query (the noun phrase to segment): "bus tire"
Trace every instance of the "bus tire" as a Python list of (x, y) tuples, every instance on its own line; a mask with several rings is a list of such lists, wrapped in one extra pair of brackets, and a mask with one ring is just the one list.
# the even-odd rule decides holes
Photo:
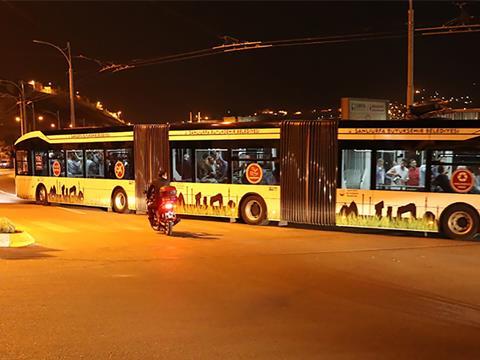
[(265, 202), (261, 196), (257, 195), (250, 195), (242, 200), (240, 210), (240, 216), (244, 222), (250, 225), (261, 225), (265, 223), (267, 218), (267, 207)]
[(459, 240), (471, 240), (477, 235), (479, 228), (479, 217), (478, 213), (474, 208), (467, 204), (461, 203), (457, 203), (451, 205), (444, 210), (441, 216), (440, 221), (441, 230), (448, 238)]
[(112, 198), (112, 208), (115, 212), (120, 213), (124, 213), (128, 211), (128, 198), (125, 191), (121, 188), (116, 188), (113, 193)]
[(47, 205), (49, 204), (48, 199), (48, 194), (46, 188), (43, 184), (39, 184), (37, 187), (36, 192), (36, 203), (40, 205)]

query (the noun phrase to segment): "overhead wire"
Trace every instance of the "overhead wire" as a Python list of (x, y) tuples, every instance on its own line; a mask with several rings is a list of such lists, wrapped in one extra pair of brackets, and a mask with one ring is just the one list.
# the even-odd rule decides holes
[(110, 71), (115, 72), (123, 71), (144, 66), (148, 66), (162, 64), (171, 62), (180, 61), (232, 52), (252, 50), (256, 50), (264, 48), (281, 47), (307, 45), (328, 44), (358, 41), (379, 40), (383, 39), (400, 38), (405, 36), (405, 34), (384, 33), (364, 33), (360, 34), (338, 35), (330, 36), (314, 37), (291, 39), (267, 41), (235, 42), (214, 47), (165, 56), (148, 59), (135, 60), (125, 64), (120, 64), (108, 66), (100, 69), (100, 72)]

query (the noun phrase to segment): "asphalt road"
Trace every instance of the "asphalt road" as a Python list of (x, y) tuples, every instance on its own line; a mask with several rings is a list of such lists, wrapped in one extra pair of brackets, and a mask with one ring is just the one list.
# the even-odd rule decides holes
[[(96, 209), (56, 206), (43, 207), (25, 203), (12, 203), (14, 197), (0, 192), (0, 216), (6, 216), (35, 237), (37, 245), (18, 249), (0, 249), (0, 359), (479, 359), (480, 352), (480, 243), (416, 237), (359, 234), (276, 227), (254, 227), (217, 221), (184, 220), (177, 226), (173, 238), (155, 234), (149, 229), (145, 217), (136, 215), (120, 215)], [(0, 189), (11, 188), (11, 180), (1, 172)]]

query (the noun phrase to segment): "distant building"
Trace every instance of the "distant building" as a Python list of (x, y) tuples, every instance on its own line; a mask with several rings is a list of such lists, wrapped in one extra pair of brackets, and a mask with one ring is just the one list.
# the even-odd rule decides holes
[(450, 109), (445, 113), (440, 115), (440, 117), (446, 118), (454, 120), (480, 120), (480, 108), (471, 108), (469, 109)]

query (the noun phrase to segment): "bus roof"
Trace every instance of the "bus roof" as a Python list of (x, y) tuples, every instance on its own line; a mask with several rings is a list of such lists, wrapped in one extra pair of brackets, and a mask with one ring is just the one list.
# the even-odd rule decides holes
[[(339, 128), (354, 128), (358, 129), (365, 128), (459, 128), (476, 128), (480, 127), (480, 122), (473, 120), (454, 120), (443, 118), (433, 118), (429, 119), (403, 120), (339, 120)], [(15, 146), (26, 140), (37, 139), (49, 143), (51, 137), (60, 139), (62, 135), (85, 134), (110, 134), (117, 133), (116, 136), (121, 136), (121, 133), (130, 133), (134, 130), (134, 125), (130, 126), (96, 127), (55, 130), (29, 132), (20, 137), (15, 143)], [(170, 123), (170, 130), (222, 129), (267, 128), (277, 128), (281, 126), (282, 121), (272, 121), (268, 122), (260, 121), (255, 122), (237, 122), (233, 123), (229, 122), (205, 123)], [(294, 120), (298, 122), (303, 120)], [(97, 138), (97, 141), (101, 139)]]

